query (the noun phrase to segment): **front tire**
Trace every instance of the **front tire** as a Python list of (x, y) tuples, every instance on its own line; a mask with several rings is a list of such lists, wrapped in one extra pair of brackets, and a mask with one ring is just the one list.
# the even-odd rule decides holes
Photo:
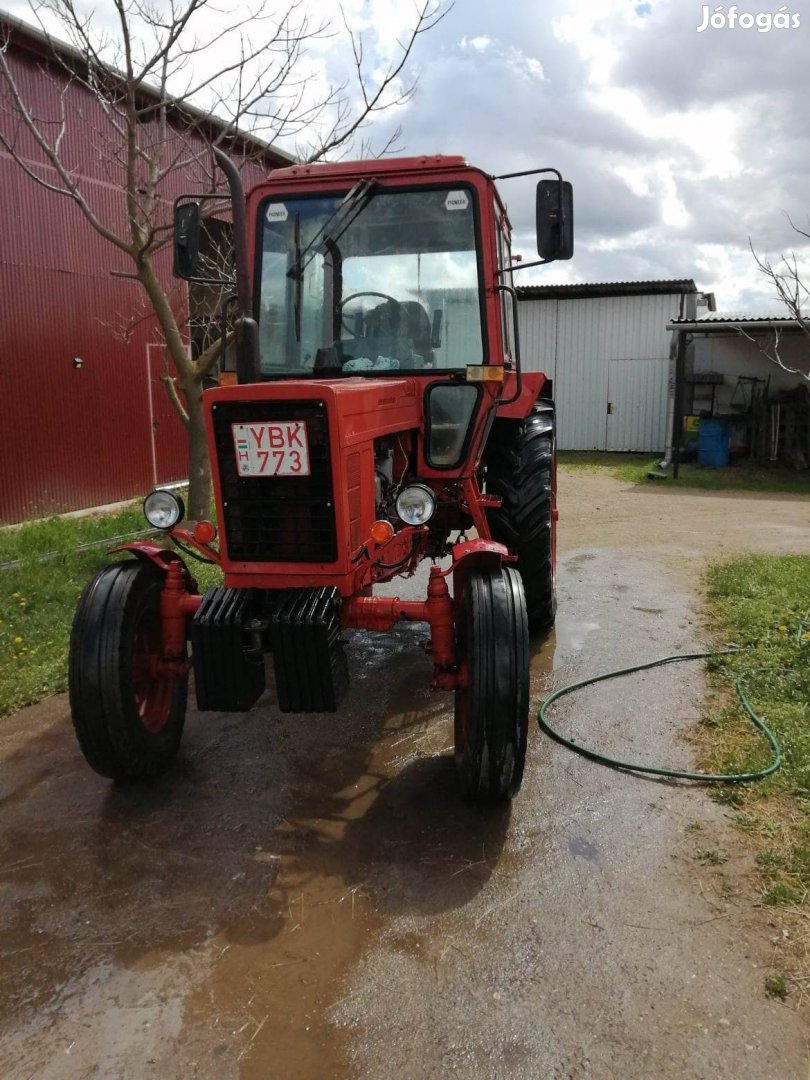
[(77, 605), (70, 641), (69, 694), (72, 719), (81, 750), (90, 766), (98, 773), (115, 780), (147, 779), (165, 771), (176, 757), (185, 721), (188, 677), (160, 675), (155, 669), (161, 655), (160, 595), (163, 587), (163, 575), (153, 564), (132, 560), (106, 566), (88, 583)]
[(458, 617), (457, 652), (463, 682), (455, 691), (455, 758), (464, 796), (478, 802), (492, 802), (512, 798), (520, 788), (525, 762), (528, 728), (529, 680), (529, 638), (524, 592), (520, 576), (511, 567), (494, 570), (472, 571), (464, 582)]
[(533, 407), (528, 417), (519, 421), (504, 419), (496, 420), (486, 449), (487, 493), (502, 497), (501, 507), (488, 510), (487, 515), (493, 538), (507, 546), (518, 558), (517, 566), (524, 583), (530, 633), (548, 630), (554, 623), (556, 613), (555, 548), (556, 523), (554, 514), (556, 449), (554, 426), (554, 407), (551, 401), (539, 400)]

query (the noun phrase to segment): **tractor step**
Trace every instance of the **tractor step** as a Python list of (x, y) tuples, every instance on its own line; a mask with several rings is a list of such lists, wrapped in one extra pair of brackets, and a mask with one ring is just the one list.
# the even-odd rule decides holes
[(281, 712), (317, 712), (336, 711), (348, 685), (348, 667), (340, 636), (339, 593), (333, 586), (309, 589), (291, 590), (278, 597), (270, 614), (270, 639), (273, 652), (278, 704)]

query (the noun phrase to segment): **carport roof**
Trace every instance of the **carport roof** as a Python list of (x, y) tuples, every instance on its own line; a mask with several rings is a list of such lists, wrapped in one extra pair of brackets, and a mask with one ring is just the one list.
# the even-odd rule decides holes
[(571, 299), (685, 293), (694, 293), (698, 291), (693, 279), (660, 279), (658, 280), (597, 283), (582, 283), (534, 286), (520, 286), (516, 289), (519, 299)]
[(746, 332), (755, 334), (761, 331), (771, 332), (776, 329), (780, 330), (801, 329), (793, 319), (776, 316), (760, 315), (749, 312), (709, 312), (696, 318), (672, 319), (667, 326), (667, 330), (686, 330), (698, 333), (726, 332), (736, 330), (744, 324)]

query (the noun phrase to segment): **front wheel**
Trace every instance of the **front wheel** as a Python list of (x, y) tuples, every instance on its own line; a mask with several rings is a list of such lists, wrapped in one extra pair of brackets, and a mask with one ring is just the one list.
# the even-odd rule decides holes
[(163, 586), (163, 574), (153, 565), (135, 560), (108, 565), (91, 579), (80, 598), (74, 618), (70, 642), (69, 695), (73, 723), (82, 752), (90, 766), (102, 775), (119, 781), (154, 777), (167, 769), (177, 754), (185, 719), (188, 676), (165, 675), (157, 670), (161, 654), (160, 596)]
[(458, 616), (457, 650), (461, 682), (455, 693), (455, 753), (457, 769), (464, 794), (474, 801), (491, 802), (512, 798), (520, 788), (525, 762), (528, 726), (529, 680), (529, 637), (524, 590), (520, 575), (509, 567), (471, 572), (464, 583)]

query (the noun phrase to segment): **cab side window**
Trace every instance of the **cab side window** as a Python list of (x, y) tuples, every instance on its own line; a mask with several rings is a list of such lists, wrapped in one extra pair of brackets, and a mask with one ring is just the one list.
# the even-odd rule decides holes
[[(508, 294), (500, 292), (500, 303), (503, 351), (505, 360), (514, 360), (514, 326), (512, 301)], [(509, 241), (504, 232), (502, 220), (496, 206), (496, 235), (498, 266), (499, 271), (506, 268), (506, 272), (499, 274), (498, 278), (500, 283), (513, 286), (513, 277), (511, 269), (511, 259)]]

